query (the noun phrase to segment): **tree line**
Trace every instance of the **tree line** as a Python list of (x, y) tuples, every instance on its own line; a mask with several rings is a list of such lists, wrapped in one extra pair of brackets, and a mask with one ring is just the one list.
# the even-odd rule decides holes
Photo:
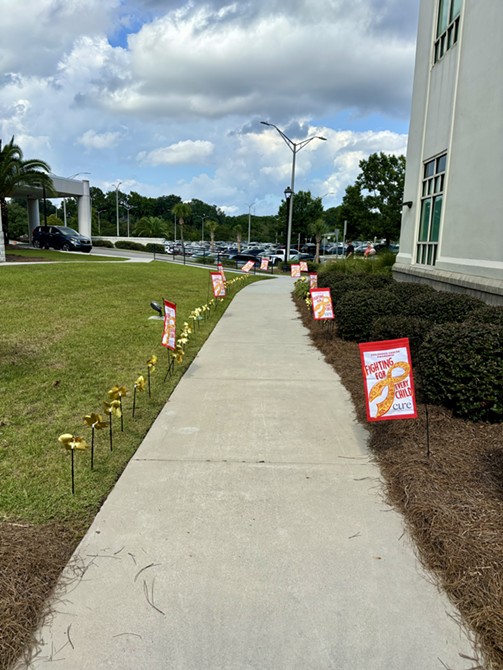
[[(231, 240), (237, 237), (247, 241), (249, 233), (252, 241), (285, 243), (289, 201), (282, 199), (276, 215), (255, 215), (250, 212), (233, 216), (225, 213), (221, 208), (198, 199), (186, 203), (176, 194), (148, 198), (134, 191), (127, 194), (117, 190), (105, 192), (93, 185), (90, 189), (91, 200), (92, 236), (115, 236), (119, 230), (119, 236), (160, 237), (168, 239), (181, 239), (181, 233), (186, 242), (212, 239)], [(354, 184), (348, 186), (340, 206), (324, 209), (321, 197), (313, 197), (310, 191), (298, 191), (293, 198), (292, 229), (292, 247), (322, 237), (337, 230), (342, 241), (342, 230), (346, 229), (346, 239), (362, 239), (384, 238), (389, 241), (399, 241), (405, 169), (405, 156), (388, 155), (380, 151), (359, 162), (360, 171)], [(52, 195), (49, 166), (38, 158), (25, 161), (21, 149), (12, 141), (0, 149), (0, 202), (5, 239), (17, 239), (28, 234), (27, 207), (25, 198), (12, 198), (13, 189), (22, 184), (45, 186), (48, 198)], [(40, 225), (66, 225), (77, 229), (77, 200), (70, 197), (56, 206), (49, 198), (40, 203)], [(181, 225), (176, 213), (184, 205)]]

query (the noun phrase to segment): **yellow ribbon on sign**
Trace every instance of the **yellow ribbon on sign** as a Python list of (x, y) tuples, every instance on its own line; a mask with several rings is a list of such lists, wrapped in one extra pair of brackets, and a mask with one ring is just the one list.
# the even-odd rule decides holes
[[(410, 370), (410, 365), (406, 362), (397, 362), (388, 369), (386, 378), (376, 383), (372, 388), (369, 394), (369, 403), (371, 402), (381, 395), (384, 389), (387, 388), (388, 392), (383, 401), (377, 403), (377, 412), (376, 417), (379, 417), (387, 413), (393, 404), (395, 392), (395, 384), (405, 380), (409, 376)], [(396, 377), (392, 377), (392, 371), (398, 368), (402, 368), (404, 372)]]
[(322, 318), (330, 305), (330, 298), (327, 296), (323, 296), (316, 304), (314, 308), (317, 318)]

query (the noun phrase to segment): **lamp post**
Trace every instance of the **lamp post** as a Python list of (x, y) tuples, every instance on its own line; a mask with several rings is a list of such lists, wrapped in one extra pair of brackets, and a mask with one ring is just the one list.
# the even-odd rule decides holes
[(286, 272), (288, 269), (288, 265), (289, 255), (287, 257), (287, 248), (289, 253), (290, 245), (289, 243), (291, 231), (291, 210), (293, 198), (293, 191), (290, 186), (287, 186), (284, 191), (286, 206), (286, 218), (285, 237), (286, 235), (285, 244), (285, 255), (284, 259), (283, 268)]
[(202, 230), (201, 239), (204, 244), (204, 226), (206, 215), (203, 215), (199, 218), (201, 218), (201, 232)]
[(249, 212), (248, 217), (248, 246), (250, 245), (251, 237), (251, 209), (254, 204), (253, 201), (252, 203), (248, 205)]
[(285, 262), (289, 261), (290, 253), (290, 241), (292, 229), (293, 208), (294, 188), (296, 155), (299, 151), (313, 140), (316, 139), (326, 141), (326, 138), (321, 136), (315, 135), (309, 137), (299, 142), (294, 142), (281, 130), (275, 125), (261, 120), (261, 124), (275, 128), (292, 152), (293, 156), (292, 164), (291, 181), (290, 189), (291, 193), (289, 202), (288, 219), (288, 228), (285, 252)]
[(116, 233), (118, 238), (120, 236), (119, 225), (119, 202), (118, 198), (119, 186), (123, 182), (119, 181), (116, 186), (116, 225), (117, 229)]
[(130, 205), (128, 204), (130, 203), (121, 203), (121, 205), (127, 212), (127, 236), (129, 239), (130, 235), (130, 210), (134, 208), (134, 206)]

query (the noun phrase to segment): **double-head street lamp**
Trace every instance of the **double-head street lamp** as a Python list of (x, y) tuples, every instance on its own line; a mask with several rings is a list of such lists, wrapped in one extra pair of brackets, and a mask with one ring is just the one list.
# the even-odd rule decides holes
[(292, 228), (293, 210), (294, 187), (295, 175), (296, 155), (299, 151), (313, 140), (316, 139), (326, 141), (326, 138), (321, 136), (315, 135), (309, 137), (299, 142), (294, 142), (281, 130), (275, 125), (261, 120), (261, 124), (275, 128), (292, 152), (293, 156), (290, 189), (289, 194), (289, 198), (287, 198), (288, 216), (288, 225), (285, 252), (285, 262), (289, 261), (290, 253), (290, 244)]
[(127, 211), (127, 236), (129, 239), (130, 235), (130, 210), (134, 208), (134, 206), (129, 204), (130, 203), (124, 202), (126, 203), (121, 203), (121, 206), (125, 208)]

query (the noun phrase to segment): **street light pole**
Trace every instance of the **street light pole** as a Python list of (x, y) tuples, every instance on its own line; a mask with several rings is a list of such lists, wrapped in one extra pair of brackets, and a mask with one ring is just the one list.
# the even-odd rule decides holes
[(254, 203), (252, 203), (248, 205), (249, 210), (248, 221), (248, 245), (250, 245), (251, 235), (251, 207), (252, 207)]
[(118, 194), (119, 186), (123, 182), (119, 181), (116, 186), (116, 223), (117, 231), (116, 229), (117, 237), (121, 236), (120, 235), (119, 226), (119, 205)]
[(201, 217), (202, 225), (202, 241), (204, 244), (204, 224), (206, 216), (207, 215), (202, 215)]
[(129, 239), (130, 235), (130, 210), (134, 208), (134, 206), (130, 205), (128, 204), (130, 203), (121, 203), (121, 206), (125, 208), (127, 212), (127, 236)]
[(291, 192), (289, 199), (288, 222), (288, 228), (285, 252), (285, 262), (289, 261), (290, 253), (290, 244), (292, 229), (293, 210), (294, 188), (295, 175), (296, 155), (299, 151), (313, 140), (316, 139), (326, 141), (326, 138), (321, 136), (315, 135), (309, 137), (299, 142), (294, 142), (281, 130), (275, 125), (261, 120), (261, 124), (275, 128), (292, 152), (293, 156), (290, 188)]

